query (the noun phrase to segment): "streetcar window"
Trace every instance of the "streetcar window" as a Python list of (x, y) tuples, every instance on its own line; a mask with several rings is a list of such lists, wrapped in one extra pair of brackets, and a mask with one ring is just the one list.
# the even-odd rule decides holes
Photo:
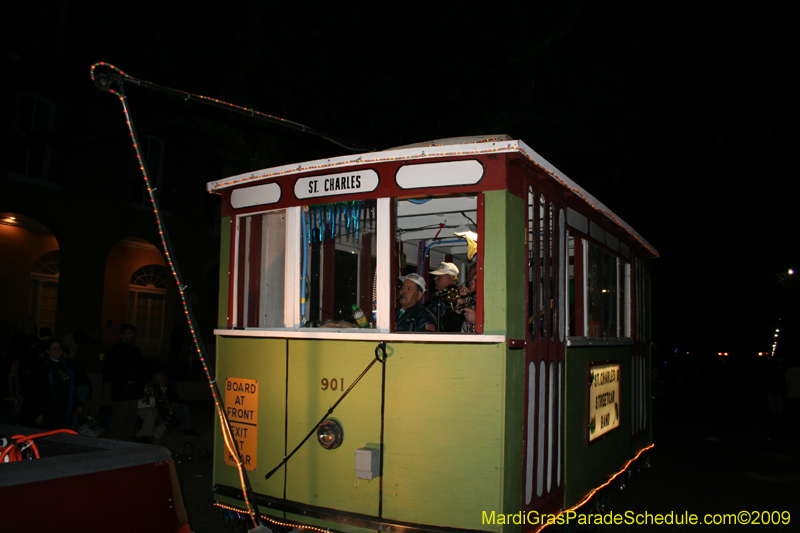
[(375, 323), (376, 303), (376, 200), (367, 200), (307, 206), (302, 208), (301, 234), (299, 238), (301, 251), (301, 310), (301, 321), (304, 326), (317, 327), (356, 327), (353, 306), (363, 311), (367, 323)]
[(630, 305), (628, 301), (630, 296), (629, 279), (630, 270), (628, 264), (607, 251), (589, 242), (588, 249), (586, 280), (588, 336), (595, 337), (610, 338), (630, 336)]
[[(478, 195), (456, 195), (413, 199), (398, 199), (396, 205), (396, 228), (395, 239), (397, 252), (396, 261), (398, 275), (418, 274), (424, 278), (426, 287), (422, 303), (427, 305), (437, 297), (435, 276), (429, 274), (444, 262), (455, 264), (459, 271), (457, 285), (464, 288), (464, 292), (470, 292), (470, 265), (478, 263), (477, 244), (480, 239), (480, 230), (477, 226), (478, 218)], [(474, 332), (477, 325), (465, 322), (460, 332)], [(474, 308), (479, 295), (470, 293), (472, 299), (461, 305)], [(483, 287), (479, 278), (484, 271), (478, 267), (477, 277), (473, 281), (473, 286)], [(441, 327), (438, 331), (454, 333)], [(459, 302), (452, 302), (453, 307), (458, 308)], [(396, 312), (402, 307), (397, 303)]]
[(576, 240), (574, 235), (568, 233), (568, 266), (567, 277), (568, 303), (567, 301), (568, 322), (567, 326), (569, 335), (573, 335), (578, 331), (576, 321), (576, 281), (575, 279), (576, 267), (575, 263), (576, 259), (576, 249), (575, 251)]
[(617, 337), (617, 267), (616, 258), (609, 253), (590, 243), (588, 250), (588, 267), (587, 280), (589, 337)]
[(284, 323), (283, 305), (284, 295), (286, 214), (284, 210), (276, 211), (238, 218), (236, 250), (237, 257), (236, 266), (237, 289), (235, 293), (235, 314), (234, 327), (243, 328), (268, 328), (283, 327)]

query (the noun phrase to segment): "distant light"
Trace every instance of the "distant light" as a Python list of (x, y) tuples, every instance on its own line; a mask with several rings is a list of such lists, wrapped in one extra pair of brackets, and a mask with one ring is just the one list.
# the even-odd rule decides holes
[(788, 274), (793, 275), (791, 274), (795, 274), (794, 273), (793, 269), (789, 269), (788, 272)]

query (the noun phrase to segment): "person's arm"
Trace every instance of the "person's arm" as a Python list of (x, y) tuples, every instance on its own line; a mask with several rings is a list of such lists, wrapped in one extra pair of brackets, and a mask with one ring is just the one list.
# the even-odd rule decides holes
[(477, 320), (477, 313), (475, 308), (469, 307), (463, 310), (463, 314), (467, 322), (474, 325)]

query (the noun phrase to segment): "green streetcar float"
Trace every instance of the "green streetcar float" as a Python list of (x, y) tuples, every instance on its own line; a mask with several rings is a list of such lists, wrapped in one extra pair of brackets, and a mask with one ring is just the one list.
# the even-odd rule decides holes
[[(491, 138), (456, 138), (263, 170), (208, 183), (208, 190), (222, 196), (220, 307), (217, 335), (217, 375), (230, 423), (261, 514), (275, 521), (343, 531), (531, 531), (541, 529), (536, 518), (574, 508), (651, 446), (649, 262), (658, 252), (628, 225), (521, 141), (502, 136)], [(426, 285), (423, 302), (441, 301), (448, 313), (474, 317), (457, 331), (447, 331), (433, 319), (424, 331), (397, 331), (400, 278), (417, 272)], [(220, 506), (244, 510), (241, 484), (234, 459), (217, 431), (214, 470), (215, 499)], [(460, 290), (454, 298), (436, 290), (432, 272), (443, 262), (456, 265)]]

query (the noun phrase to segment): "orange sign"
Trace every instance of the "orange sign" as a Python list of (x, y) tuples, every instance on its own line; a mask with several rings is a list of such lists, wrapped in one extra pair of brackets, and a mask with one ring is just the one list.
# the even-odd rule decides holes
[[(257, 435), (258, 413), (258, 385), (257, 380), (237, 378), (227, 378), (225, 386), (225, 409), (231, 431), (243, 461), (246, 470), (256, 470), (257, 464)], [(225, 463), (235, 467), (237, 462), (230, 452), (225, 450)]]

